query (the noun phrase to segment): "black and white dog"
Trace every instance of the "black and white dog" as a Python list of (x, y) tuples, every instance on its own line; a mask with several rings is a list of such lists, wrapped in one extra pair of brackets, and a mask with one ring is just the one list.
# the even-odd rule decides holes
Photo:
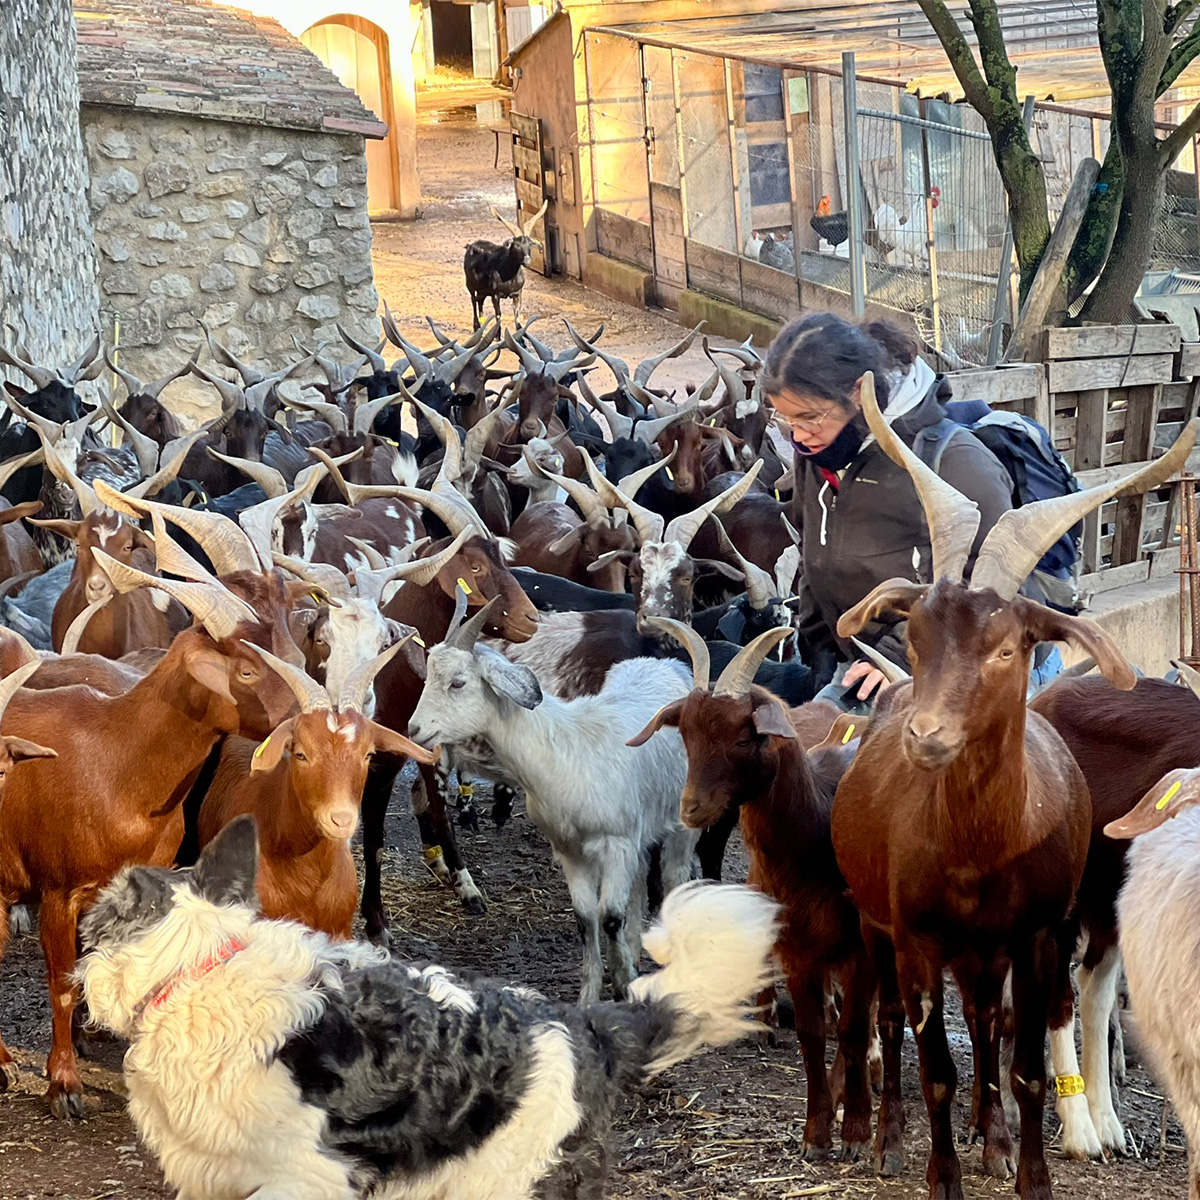
[(633, 983), (633, 1000), (578, 1009), (496, 981), (459, 981), (438, 966), (418, 970), (365, 943), (337, 943), (292, 922), (258, 920), (254, 905), (258, 837), (251, 817), (232, 822), (188, 871), (130, 866), (115, 878), (80, 924), (87, 953), (78, 969), (92, 1018), (132, 1042), (124, 1062), (131, 1115), (182, 1200), (340, 1200), (367, 1196), (400, 1200), (588, 1200), (603, 1196), (610, 1120), (617, 1098), (637, 1082), (711, 1045), (725, 1044), (757, 1028), (748, 1004), (770, 978), (777, 908), (769, 899), (744, 887), (696, 883), (674, 890), (644, 945), (662, 969)]

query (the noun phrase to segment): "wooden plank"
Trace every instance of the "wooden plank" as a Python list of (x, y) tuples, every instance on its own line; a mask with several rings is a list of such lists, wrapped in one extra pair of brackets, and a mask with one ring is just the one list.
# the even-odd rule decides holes
[[(1162, 385), (1150, 385), (1144, 388), (1130, 389), (1127, 398), (1126, 422), (1122, 447), (1122, 459), (1126, 464), (1149, 459), (1153, 452), (1155, 428)], [(1118, 502), (1116, 529), (1113, 547), (1113, 565), (1135, 563), (1141, 556), (1147, 499), (1144, 494), (1121, 498)]]
[[(1075, 473), (1082, 489), (1086, 489), (1108, 483), (1149, 465), (1149, 461), (1139, 461), (1112, 465), (1096, 469), (1085, 469)], [(1192, 451), (1183, 469), (1187, 473), (1195, 473), (1200, 471), (1200, 447)]]
[(1121, 355), (1173, 354), (1180, 350), (1182, 339), (1181, 331), (1178, 326), (1162, 324), (1091, 326), (1076, 328), (1052, 328), (1046, 330), (1046, 360), (1111, 357)]
[(595, 211), (597, 247), (603, 254), (635, 265), (646, 271), (653, 271), (653, 252), (649, 225), (597, 207)]
[(1184, 379), (1200, 376), (1200, 342), (1184, 343), (1181, 347), (1177, 365), (1177, 376)]
[[(514, 182), (518, 201), (522, 207), (528, 210), (530, 216), (540, 208), (544, 198), (543, 191), (540, 185), (533, 184), (518, 177)], [(524, 215), (522, 219), (527, 219)]]
[(514, 166), (532, 180), (538, 179), (542, 170), (541, 156), (534, 150), (528, 149), (518, 143), (513, 145), (513, 160)]
[(751, 310), (776, 319), (786, 321), (795, 315), (798, 306), (797, 283), (793, 276), (744, 258), (741, 262), (743, 306)]
[(514, 133), (521, 137), (535, 142), (540, 139), (540, 122), (538, 118), (519, 113), (513, 109), (510, 113), (510, 125)]
[(1114, 590), (1121, 587), (1144, 582), (1150, 577), (1150, 562), (1145, 560), (1113, 567), (1106, 567), (1098, 571), (1088, 573), (1080, 576), (1080, 589), (1083, 594), (1096, 594)]
[(690, 287), (739, 305), (742, 301), (738, 255), (704, 245), (692, 239), (688, 241), (686, 253), (688, 282)]
[(1150, 579), (1154, 580), (1177, 574), (1180, 562), (1180, 546), (1176, 544), (1162, 547), (1153, 551), (1150, 560)]
[(955, 400), (981, 400), (994, 407), (1016, 405), (1023, 412), (1027, 411), (1023, 403), (1037, 398), (1044, 371), (1042, 364), (1031, 363), (954, 372), (947, 376), (952, 386)]
[(1103, 388), (1107, 389), (1170, 382), (1173, 377), (1174, 359), (1169, 353), (1143, 356), (1054, 361), (1047, 365), (1048, 383), (1051, 392), (1090, 390)]
[[(1077, 399), (1076, 433), (1073, 469), (1077, 472), (1103, 467), (1108, 397), (1108, 392), (1102, 389), (1081, 392)], [(1082, 538), (1082, 567), (1085, 572), (1097, 571), (1101, 566), (1100, 515), (1095, 509), (1084, 519)]]

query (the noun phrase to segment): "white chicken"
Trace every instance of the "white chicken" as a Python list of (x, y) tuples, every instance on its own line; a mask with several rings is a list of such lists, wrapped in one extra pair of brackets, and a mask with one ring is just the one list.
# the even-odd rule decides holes
[(914, 198), (908, 212), (902, 216), (887, 202), (880, 204), (873, 214), (874, 226), (883, 242), (890, 244), (893, 248), (888, 256), (891, 261), (914, 270), (920, 269), (926, 260), (927, 248), (927, 239), (925, 197)]

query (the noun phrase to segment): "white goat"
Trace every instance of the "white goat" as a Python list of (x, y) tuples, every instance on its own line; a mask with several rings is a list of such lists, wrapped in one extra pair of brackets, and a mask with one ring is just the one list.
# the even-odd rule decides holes
[[(1170, 1094), (1188, 1139), (1190, 1200), (1200, 1200), (1200, 917), (1200, 811), (1200, 767), (1170, 772), (1124, 817), (1108, 824), (1103, 832), (1113, 838), (1137, 838), (1127, 857), (1126, 879), (1118, 901), (1119, 929), (1131, 1004), (1141, 1042), (1158, 1077)], [(1158, 828), (1177, 816), (1168, 828)]]
[(475, 645), (494, 600), (429, 653), (425, 687), (409, 726), (411, 737), (429, 746), (483, 742), (507, 776), (525, 790), (529, 817), (546, 837), (565, 874), (584, 946), (580, 1004), (596, 1003), (602, 987), (601, 929), (606, 941), (614, 996), (626, 996), (640, 956), (648, 849), (661, 841), (663, 886), (666, 892), (690, 877), (696, 834), (681, 826), (679, 800), (687, 773), (687, 758), (678, 734), (634, 750), (624, 744), (664, 706), (686, 695), (692, 684), (682, 663), (632, 658), (613, 667), (600, 694), (565, 701), (543, 694), (535, 674), (487, 646)]

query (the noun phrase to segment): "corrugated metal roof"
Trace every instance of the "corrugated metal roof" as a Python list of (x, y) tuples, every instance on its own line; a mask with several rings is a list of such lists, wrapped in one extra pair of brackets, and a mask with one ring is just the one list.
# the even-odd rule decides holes
[[(700, 53), (750, 60), (789, 68), (840, 71), (842, 51), (854, 50), (858, 75), (896, 83), (920, 94), (962, 96), (962, 89), (937, 38), (915, 0), (886, 0), (868, 5), (846, 4), (812, 10), (729, 17), (713, 17), (592, 27), (594, 32), (605, 32)], [(1109, 90), (1095, 34), (1095, 8), (1085, 0), (1014, 0), (999, 7), (1011, 59), (1018, 68), (1018, 92), (1060, 101), (1109, 96)], [(1200, 64), (1193, 64), (1178, 81), (1181, 87), (1200, 83)], [(973, 46), (974, 34), (961, 5), (951, 5), (966, 36)]]

